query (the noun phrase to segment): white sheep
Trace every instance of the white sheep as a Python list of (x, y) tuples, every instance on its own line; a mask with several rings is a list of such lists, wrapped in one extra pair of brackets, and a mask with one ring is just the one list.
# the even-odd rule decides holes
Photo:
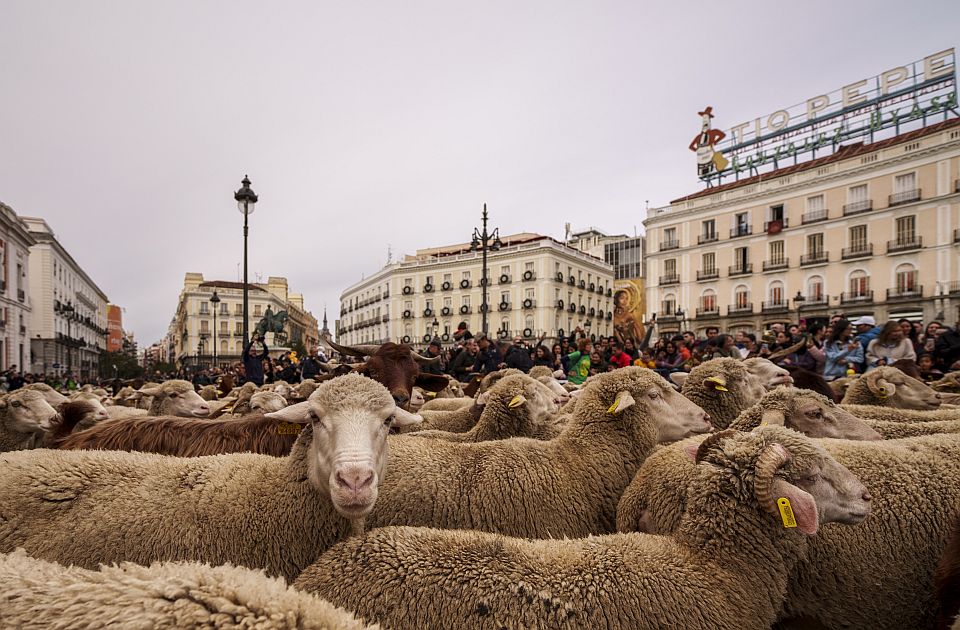
[(213, 567), (207, 564), (176, 562), (155, 563), (149, 567), (128, 563), (103, 567), (98, 571), (60, 565), (30, 557), (22, 549), (0, 556), (0, 607), (3, 626), (15, 628), (101, 628), (115, 625), (132, 628), (198, 628), (282, 630), (288, 629), (345, 630), (373, 629), (378, 626), (367, 626), (350, 613), (314, 596), (296, 591), (279, 578), (268, 577), (261, 571), (230, 565)]
[(43, 444), (45, 432), (51, 429), (53, 420), (58, 416), (56, 410), (47, 403), (43, 392), (22, 388), (11, 393), (0, 396), (0, 451), (13, 451), (36, 448)]
[(156, 387), (149, 387), (145, 386), (139, 390), (142, 395), (152, 399), (149, 409), (149, 415), (156, 416), (207, 417), (210, 413), (210, 408), (207, 402), (199, 396), (190, 382), (182, 380), (168, 380)]
[(474, 628), (728, 628), (768, 630), (780, 609), (791, 572), (822, 524), (835, 522), (856, 525), (870, 513), (870, 495), (854, 476), (809, 439), (781, 427), (765, 427), (753, 433), (722, 432), (688, 455), (700, 462), (690, 488), (691, 503), (673, 536), (623, 534), (568, 540), (526, 540), (487, 533), (403, 527), (382, 528), (334, 546), (293, 582), (296, 589), (316, 594), (396, 629), (456, 626)]
[[(307, 401), (276, 413), (299, 413), (307, 423), (286, 459), (251, 453), (188, 458), (114, 451), (30, 451), (0, 454), (0, 554), (23, 546), (29, 554), (52, 561), (94, 569), (101, 563), (125, 561), (147, 564), (155, 560), (191, 560), (216, 564), (231, 562), (292, 579), (332, 542), (360, 528), (378, 496), (386, 463), (387, 437), (391, 423), (419, 420), (397, 408), (389, 392), (377, 382), (359, 375), (349, 375), (326, 382)], [(299, 425), (278, 422), (276, 431), (300, 431)]]
[(882, 366), (868, 372), (850, 384), (842, 400), (843, 404), (871, 405), (904, 409), (931, 410), (938, 408), (941, 404), (941, 395), (922, 382), (909, 376), (897, 368), (886, 366)]

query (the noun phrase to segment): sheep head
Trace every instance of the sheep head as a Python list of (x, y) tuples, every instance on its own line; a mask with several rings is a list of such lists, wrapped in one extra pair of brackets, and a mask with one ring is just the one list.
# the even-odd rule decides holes
[(745, 409), (752, 405), (766, 393), (766, 382), (758, 375), (751, 373), (743, 361), (729, 358), (717, 358), (705, 362), (694, 368), (683, 381), (681, 391), (683, 395), (709, 413), (712, 423), (719, 428), (726, 428)]
[(144, 387), (139, 391), (145, 396), (152, 396), (153, 400), (150, 410), (150, 415), (168, 415), (184, 417), (207, 417), (210, 413), (210, 408), (206, 401), (198, 395), (190, 382), (182, 380), (169, 380), (155, 387)]
[(780, 385), (789, 385), (793, 383), (793, 379), (789, 371), (775, 364), (766, 358), (754, 357), (745, 360), (743, 363), (752, 376), (758, 379), (766, 390), (769, 391)]
[(11, 431), (24, 434), (37, 433), (42, 433), (50, 429), (57, 414), (56, 410), (48, 404), (42, 393), (38, 391), (21, 389), (0, 398), (0, 413), (5, 419), (3, 423)]
[(422, 422), (422, 418), (408, 413), (398, 406), (389, 391), (378, 382), (355, 373), (351, 373), (322, 383), (308, 400), (265, 415), (266, 417), (293, 423), (311, 425), (312, 435), (308, 463), (308, 474), (313, 485), (330, 499), (340, 514), (357, 524), (371, 511), (377, 499), (379, 483), (386, 469), (387, 453), (387, 436), (391, 428)]
[(750, 430), (758, 426), (769, 425), (785, 426), (810, 437), (858, 440), (881, 440), (882, 436), (865, 422), (837, 405), (831, 400), (816, 392), (790, 387), (780, 387), (766, 394), (753, 406), (742, 413), (730, 426), (739, 430)]
[[(868, 372), (850, 386), (844, 398), (844, 402), (858, 404), (869, 404), (906, 409), (929, 410), (938, 408), (941, 403), (941, 395), (922, 382), (907, 375), (898, 369), (886, 366), (882, 366)], [(871, 402), (865, 403), (863, 399), (865, 392), (869, 397)]]

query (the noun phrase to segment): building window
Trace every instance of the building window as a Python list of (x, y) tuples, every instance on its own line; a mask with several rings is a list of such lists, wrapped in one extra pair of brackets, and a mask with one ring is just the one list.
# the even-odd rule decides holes
[(201, 301), (200, 304), (200, 308), (199, 310), (200, 314), (209, 314), (209, 304), (205, 301)]
[(820, 214), (825, 208), (825, 199), (823, 194), (809, 197), (806, 200), (806, 210), (808, 214)]
[(710, 219), (702, 221), (702, 236), (704, 241), (709, 241), (716, 240), (717, 237), (716, 232), (716, 223), (714, 219)]
[(896, 219), (895, 224), (896, 240), (898, 245), (912, 243), (915, 239), (915, 229), (916, 217), (912, 215)]
[(530, 261), (532, 262), (526, 262), (524, 267), (525, 271), (533, 271), (534, 269), (534, 262)]
[(734, 236), (740, 236), (750, 234), (749, 217), (749, 213), (743, 212), (735, 215), (734, 220)]
[(702, 268), (703, 274), (707, 275), (712, 274), (716, 272), (716, 254), (712, 252), (710, 253), (706, 253), (702, 255)]
[(209, 332), (209, 321), (207, 320), (201, 320), (200, 323), (200, 332), (205, 333)]
[(735, 304), (737, 309), (744, 309), (748, 307), (749, 301), (749, 291), (747, 287), (743, 285), (737, 287), (735, 294)]
[(405, 278), (404, 281), (404, 287), (412, 287), (413, 285), (413, 279), (411, 278)]
[(702, 312), (713, 312), (717, 310), (716, 294), (711, 291), (706, 291), (700, 298), (700, 306)]
[(897, 268), (896, 273), (896, 289), (898, 293), (907, 293), (915, 291), (917, 286), (917, 272), (912, 265), (906, 264)]
[(466, 295), (461, 297), (461, 305), (469, 308), (471, 304), (471, 300), (469, 295)]
[(663, 315), (673, 315), (676, 310), (676, 298), (674, 294), (667, 294), (664, 299), (661, 310)]
[(531, 333), (534, 329), (534, 317), (531, 315), (527, 315), (525, 318), (525, 328), (531, 329)]
[(770, 260), (771, 264), (778, 265), (784, 263), (784, 241), (780, 240), (778, 241), (774, 241), (769, 244), (770, 252)]
[(220, 321), (220, 332), (224, 334), (228, 334), (229, 332), (229, 322), (224, 321)]
[(748, 247), (742, 247), (734, 249), (734, 266), (735, 270), (743, 271), (748, 268)]
[(220, 314), (223, 315), (229, 315), (229, 305), (226, 303), (221, 303), (220, 306)]
[(259, 318), (262, 314), (262, 306), (263, 305), (258, 304), (254, 305), (254, 316)]
[(413, 302), (411, 301), (405, 301), (404, 304), (404, 309), (406, 310), (410, 310), (412, 313), (413, 307)]
[(469, 271), (463, 271), (462, 274), (462, 280), (467, 280), (469, 281), (471, 277), (471, 272)]
[(443, 275), (443, 282), (448, 282), (452, 283), (452, 274), (450, 273), (446, 273), (444, 274)]
[(894, 193), (900, 193), (909, 192), (916, 189), (916, 174), (913, 172), (895, 176), (894, 183)]
[(452, 298), (448, 297), (444, 297), (443, 300), (443, 307), (447, 308), (451, 308), (452, 306)]
[(769, 301), (771, 305), (784, 305), (784, 285), (778, 281), (773, 283), (772, 283), (769, 289)]
[(501, 292), (501, 303), (510, 303), (510, 292)]
[(673, 277), (677, 275), (676, 259), (666, 259), (664, 262), (664, 275), (669, 277)]
[(823, 233), (819, 233), (815, 234), (811, 234), (807, 236), (807, 254), (812, 258), (819, 258), (823, 252)]
[(857, 251), (863, 250), (867, 248), (867, 225), (858, 225), (850, 227), (849, 229), (850, 248)]
[(778, 221), (782, 223), (784, 219), (785, 214), (784, 205), (779, 204), (769, 207), (769, 213), (770, 221), (773, 222)]
[(865, 271), (857, 270), (851, 273), (849, 281), (849, 291), (853, 297), (866, 297), (869, 292), (869, 277)]
[(848, 189), (848, 202), (851, 204), (865, 203), (868, 199), (868, 188), (867, 184), (861, 184), (859, 185), (853, 186)]
[(823, 279), (819, 276), (813, 276), (808, 280), (807, 289), (807, 294), (806, 296), (807, 300), (814, 302), (823, 302)]
[(663, 238), (664, 242), (662, 247), (668, 248), (672, 248), (678, 246), (677, 231), (675, 227), (670, 227), (668, 228), (664, 228), (664, 236)]
[(500, 271), (501, 275), (510, 275), (510, 273), (511, 267), (508, 265), (504, 265), (506, 266), (501, 266)]

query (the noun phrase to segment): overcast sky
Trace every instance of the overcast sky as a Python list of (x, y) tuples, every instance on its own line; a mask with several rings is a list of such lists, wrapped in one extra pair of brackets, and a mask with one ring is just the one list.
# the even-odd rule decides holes
[(726, 2), (340, 2), (0, 1), (0, 199), (20, 214), (44, 217), (65, 246), (113, 302), (125, 308), (124, 325), (144, 347), (166, 333), (186, 271), (202, 272), (207, 279), (237, 280), (242, 253), (242, 218), (231, 196), (248, 173), (261, 200), (251, 218), (250, 278), (284, 275), (319, 319), (326, 303), (333, 326), (341, 290), (384, 265), (389, 244), (396, 254), (469, 239), (485, 201), (502, 235), (527, 230), (562, 238), (564, 223), (618, 233), (642, 232), (645, 203), (656, 206), (700, 189), (689, 142), (699, 130), (698, 110), (712, 104), (716, 127), (725, 128), (959, 44), (960, 1), (907, 3), (886, 1)]

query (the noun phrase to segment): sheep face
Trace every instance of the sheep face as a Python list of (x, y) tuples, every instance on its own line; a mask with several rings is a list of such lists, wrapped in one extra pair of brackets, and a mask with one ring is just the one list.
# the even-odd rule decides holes
[(93, 421), (100, 421), (108, 418), (108, 414), (104, 402), (110, 397), (106, 396), (101, 396), (92, 392), (80, 392), (75, 395), (74, 400), (77, 401), (81, 400), (88, 403), (91, 408), (90, 416)]
[(859, 418), (820, 396), (798, 395), (793, 402), (788, 412), (772, 409), (763, 413), (763, 422), (767, 424), (780, 424), (813, 438), (833, 438), (855, 440), (882, 440), (882, 436)]
[(810, 535), (815, 534), (820, 524), (833, 522), (852, 524), (862, 522), (871, 512), (871, 497), (867, 489), (850, 471), (808, 438), (783, 427), (762, 426), (749, 433), (727, 430), (709, 437), (699, 445), (688, 445), (683, 450), (696, 462), (706, 462), (729, 470), (741, 478), (748, 469), (753, 471), (755, 496), (762, 507), (779, 522), (781, 518), (777, 500), (789, 498), (799, 530)]
[(647, 388), (644, 393), (647, 416), (654, 419), (658, 432), (658, 441), (662, 443), (679, 440), (692, 435), (711, 431), (710, 417), (704, 410), (676, 391), (664, 380), (662, 386), (658, 384)]
[(785, 369), (764, 358), (755, 357), (745, 360), (744, 364), (751, 375), (758, 380), (767, 392), (780, 385), (789, 385), (793, 383), (793, 379), (789, 372)]
[(422, 418), (412, 415), (397, 406), (395, 400), (384, 386), (373, 380), (354, 373), (335, 378), (322, 384), (307, 401), (290, 406), (280, 411), (266, 414), (266, 417), (301, 423), (311, 423), (313, 435), (308, 463), (309, 477), (316, 488), (330, 497), (335, 509), (348, 519), (361, 519), (371, 511), (378, 496), (379, 482), (386, 468), (387, 456), (387, 436), (392, 426), (403, 426), (420, 422)]
[(551, 376), (544, 376), (536, 378), (536, 380), (545, 386), (550, 391), (553, 393), (559, 406), (566, 404), (570, 400), (571, 394), (558, 381)]
[[(907, 375), (895, 368), (889, 367), (880, 367), (865, 374), (859, 379), (876, 400), (873, 404), (904, 409), (930, 410), (938, 408), (941, 403), (941, 397), (939, 393), (933, 390), (922, 382)], [(854, 393), (852, 386), (848, 391), (848, 396)]]
[(0, 413), (5, 414), (7, 419), (6, 424), (8, 428), (19, 433), (38, 433), (48, 430), (52, 427), (52, 422), (57, 415), (56, 410), (47, 403), (41, 392), (29, 390), (20, 390), (10, 394), (0, 400)]
[(156, 387), (149, 388), (145, 387), (140, 390), (143, 396), (151, 396), (160, 399), (159, 410), (151, 409), (151, 411), (157, 411), (157, 415), (168, 415), (184, 417), (207, 417), (210, 413), (210, 408), (206, 401), (195, 391), (191, 383), (181, 380), (170, 380)]
[(279, 411), (286, 406), (286, 401), (284, 397), (275, 392), (258, 392), (251, 397), (249, 407), (251, 411), (258, 411), (264, 413)]

